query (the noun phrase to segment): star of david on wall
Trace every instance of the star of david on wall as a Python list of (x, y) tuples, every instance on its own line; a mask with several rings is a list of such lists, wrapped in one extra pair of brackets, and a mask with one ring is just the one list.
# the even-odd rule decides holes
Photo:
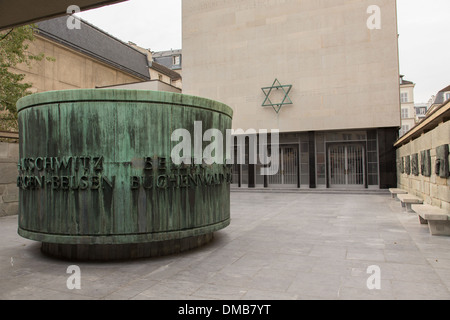
[[(282, 85), (276, 78), (271, 87), (267, 87), (263, 88), (262, 89), (266, 97), (262, 105), (264, 107), (272, 107), (276, 112), (278, 114), (283, 106), (286, 105), (291, 105), (293, 104), (289, 96), (289, 94), (292, 88), (292, 85)], [(271, 97), (272, 92), (274, 92), (274, 90), (282, 90), (284, 94), (282, 101), (272, 102)]]

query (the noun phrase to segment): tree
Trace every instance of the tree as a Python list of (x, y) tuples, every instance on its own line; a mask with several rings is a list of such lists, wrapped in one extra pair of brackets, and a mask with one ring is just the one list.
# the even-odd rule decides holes
[[(43, 53), (37, 54), (33, 54), (28, 51), (29, 47), (29, 43), (35, 40), (34, 31), (35, 27), (31, 25), (20, 27), (5, 31), (0, 31), (0, 110), (8, 110), (13, 117), (17, 118), (16, 104), (19, 99), (32, 93), (28, 90), (32, 87), (32, 83), (22, 83), (26, 75), (10, 72), (16, 65), (24, 63), (29, 66), (31, 66), (32, 61), (41, 61), (45, 57)], [(50, 61), (55, 59), (46, 57)]]

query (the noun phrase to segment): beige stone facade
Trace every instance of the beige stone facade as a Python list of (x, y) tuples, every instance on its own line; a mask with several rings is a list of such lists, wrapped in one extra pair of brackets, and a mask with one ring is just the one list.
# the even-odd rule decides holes
[(159, 80), (149, 80), (151, 81), (144, 82), (140, 82), (127, 84), (111, 86), (103, 87), (98, 87), (101, 88), (121, 89), (134, 90), (141, 90), (160, 91), (177, 93), (181, 93), (181, 89), (172, 85), (170, 85), (166, 83)]
[[(450, 113), (450, 104), (448, 103), (437, 111), (442, 114), (431, 122), (433, 115), (423, 121), (418, 127), (407, 134), (397, 144), (398, 148), (397, 153), (397, 162), (405, 161), (406, 157), (412, 157), (417, 153), (419, 156), (419, 174), (415, 175), (412, 171), (408, 173), (405, 169), (404, 172), (399, 168), (398, 173), (398, 187), (405, 190), (414, 195), (418, 196), (428, 204), (441, 208), (450, 212), (450, 178), (441, 178), (436, 171), (437, 149), (438, 147), (450, 144), (450, 121), (448, 121)], [(431, 175), (428, 177), (423, 175), (420, 169), (423, 164), (420, 156), (421, 152), (429, 150), (431, 157)]]
[(16, 185), (17, 173), (17, 165), (19, 157), (19, 143), (12, 143), (0, 142), (0, 216), (15, 215), (18, 213), (18, 197), (19, 191)]
[(182, 80), (180, 76), (173, 76), (174, 74), (178, 74), (177, 72), (166, 69), (171, 72), (165, 72), (161, 70), (161, 66), (158, 68), (155, 67), (156, 63), (153, 63), (149, 70), (150, 76), (151, 79), (159, 81), (163, 83), (164, 84), (178, 88), (181, 93), (182, 87)]
[[(139, 51), (145, 54), (147, 57), (149, 68), (149, 73), (151, 81), (157, 81), (161, 84), (152, 83), (148, 83), (144, 85), (138, 85), (138, 87), (145, 88), (150, 88), (146, 90), (156, 90), (174, 92), (181, 93), (182, 89), (182, 82), (181, 69), (173, 70), (165, 66), (160, 64), (155, 61), (154, 57), (155, 53), (148, 49), (143, 48), (132, 42), (129, 42), (128, 44)], [(180, 52), (182, 50), (177, 50)], [(126, 87), (131, 87), (127, 85)], [(176, 89), (171, 88), (175, 87)]]
[[(396, 8), (396, 2), (389, 0), (327, 1), (305, 0), (236, 0), (232, 1), (210, 0), (183, 0), (183, 92), (213, 99), (226, 103), (234, 109), (234, 128), (266, 129), (277, 128), (284, 132), (394, 127), (400, 127), (399, 78)], [(261, 108), (265, 97), (261, 88), (271, 86), (276, 77), (283, 84), (293, 85), (290, 97), (294, 104), (283, 107), (277, 115), (272, 108)], [(366, 24), (371, 15), (367, 13), (368, 6), (379, 5), (381, 16), (381, 29), (370, 30)]]
[(89, 88), (93, 88), (142, 81), (142, 79), (106, 64), (88, 56), (54, 42), (42, 36), (36, 35), (35, 41), (30, 44), (29, 51), (35, 54), (43, 53), (48, 57), (54, 58), (56, 61), (48, 61), (44, 59), (41, 61), (32, 63), (31, 68), (26, 65), (19, 65), (16, 69), (17, 72), (26, 75), (24, 82), (32, 83), (33, 87), (29, 90), (35, 93), (58, 90)]
[(414, 92), (415, 84), (409, 81), (404, 81), (402, 78), (400, 86), (401, 111), (401, 128), (399, 136), (401, 137), (410, 130), (416, 125), (416, 114), (414, 100)]

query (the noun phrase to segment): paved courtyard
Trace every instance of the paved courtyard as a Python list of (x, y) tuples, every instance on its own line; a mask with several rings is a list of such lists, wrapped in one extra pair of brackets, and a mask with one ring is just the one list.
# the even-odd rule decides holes
[[(403, 212), (399, 203), (386, 194), (268, 193), (232, 192), (232, 225), (216, 235), (214, 241), (205, 247), (180, 255), (126, 262), (104, 263), (76, 263), (81, 269), (81, 290), (68, 290), (67, 285), (69, 262), (56, 260), (40, 255), (40, 244), (23, 239), (17, 235), (17, 216), (0, 218), (0, 299), (161, 299), (180, 300), (184, 299), (253, 300), (322, 299), (450, 299), (450, 238), (430, 236), (427, 226), (420, 225), (417, 216)], [(367, 283), (371, 274), (366, 273), (370, 266), (378, 266), (381, 273), (381, 290), (368, 290)]]

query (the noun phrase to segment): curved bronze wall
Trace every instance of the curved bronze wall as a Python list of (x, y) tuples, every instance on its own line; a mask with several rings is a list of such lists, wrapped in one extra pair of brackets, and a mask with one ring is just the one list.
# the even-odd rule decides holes
[[(213, 128), (222, 132), (225, 146), (225, 131), (231, 128), (232, 110), (224, 104), (201, 98), (158, 91), (112, 90), (77, 90), (50, 92), (28, 96), (19, 101), (20, 148), (19, 175), (17, 182), (20, 191), (19, 234), (24, 237), (45, 243), (67, 245), (115, 245), (148, 243), (174, 240), (207, 235), (226, 227), (230, 222), (230, 185), (231, 173), (229, 167), (221, 164), (196, 164), (176, 166), (171, 159), (171, 151), (179, 142), (171, 142), (171, 136), (175, 129), (185, 129), (191, 133), (194, 150), (194, 122), (201, 121), (203, 131)], [(210, 143), (202, 141), (202, 150)]]

